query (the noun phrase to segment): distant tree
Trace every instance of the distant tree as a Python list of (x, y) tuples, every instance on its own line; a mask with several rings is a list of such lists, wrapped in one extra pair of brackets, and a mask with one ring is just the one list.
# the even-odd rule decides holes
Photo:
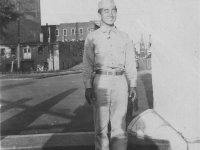
[(11, 68), (10, 72), (13, 72), (13, 64), (15, 60), (16, 62), (16, 55), (15, 50), (13, 54), (12, 48), (8, 47), (2, 47), (1, 50), (1, 59), (6, 59), (11, 61)]
[(8, 32), (7, 30), (7, 26), (10, 22), (15, 21), (16, 21), (19, 16), (21, 15), (23, 15), (19, 13), (17, 9), (17, 4), (12, 0), (0, 0), (0, 39), (2, 39), (6, 38)]

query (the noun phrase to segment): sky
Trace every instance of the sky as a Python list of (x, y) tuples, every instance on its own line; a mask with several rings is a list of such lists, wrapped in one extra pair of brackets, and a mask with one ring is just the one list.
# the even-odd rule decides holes
[(63, 23), (78, 22), (87, 22), (91, 20), (98, 20), (97, 9), (98, 0), (40, 0), (41, 2), (41, 13), (42, 25), (44, 25), (47, 23), (52, 25), (57, 24)]
[[(87, 22), (93, 20), (100, 20), (100, 19), (97, 12), (98, 8), (98, 4), (100, 0), (40, 0), (41, 6), (41, 21), (42, 25), (46, 25), (47, 22), (50, 25), (58, 25), (62, 23), (84, 22)], [(118, 10), (117, 17), (115, 24), (118, 29), (127, 33), (132, 40), (134, 40), (135, 43), (139, 42), (141, 36), (142, 30), (138, 25), (140, 21), (140, 20), (136, 19), (140, 14), (137, 13), (137, 9), (141, 9), (139, 5), (138, 0), (115, 0), (115, 4), (116, 4)]]

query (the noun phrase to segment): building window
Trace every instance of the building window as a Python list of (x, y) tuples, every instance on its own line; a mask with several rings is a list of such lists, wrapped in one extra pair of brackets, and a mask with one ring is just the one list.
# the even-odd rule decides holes
[(71, 31), (71, 35), (75, 35), (75, 29), (72, 28)]
[(63, 29), (63, 35), (66, 36), (67, 36), (67, 29)]
[(80, 50), (79, 55), (80, 56), (82, 56), (82, 52)]
[(68, 41), (66, 36), (62, 36), (62, 42)]
[(24, 57), (22, 58), (27, 59), (31, 59), (31, 51), (30, 47), (26, 47), (26, 49), (25, 47), (23, 51)]
[(16, 48), (11, 48), (11, 55), (16, 55)]
[(79, 34), (82, 35), (83, 35), (83, 28), (80, 28), (79, 30)]
[(1, 56), (4, 56), (5, 54), (5, 48), (1, 48), (0, 51), (1, 49)]
[(43, 54), (43, 47), (41, 46), (39, 47), (38, 48), (38, 54)]
[(59, 36), (59, 30), (57, 28), (55, 31), (55, 35), (58, 36)]

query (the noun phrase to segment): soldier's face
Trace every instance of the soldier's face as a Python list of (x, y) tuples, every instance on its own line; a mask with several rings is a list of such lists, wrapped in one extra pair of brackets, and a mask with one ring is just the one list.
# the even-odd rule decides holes
[(101, 14), (99, 14), (101, 18), (102, 23), (103, 23), (110, 26), (114, 25), (115, 20), (116, 22), (117, 15), (117, 11), (115, 6), (110, 6), (112, 7), (104, 8), (102, 9)]

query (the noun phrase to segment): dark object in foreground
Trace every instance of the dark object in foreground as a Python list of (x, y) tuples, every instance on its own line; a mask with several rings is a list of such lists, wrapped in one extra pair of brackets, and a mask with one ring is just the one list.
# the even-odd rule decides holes
[(136, 98), (133, 103), (133, 108), (136, 112), (138, 109), (138, 98)]

